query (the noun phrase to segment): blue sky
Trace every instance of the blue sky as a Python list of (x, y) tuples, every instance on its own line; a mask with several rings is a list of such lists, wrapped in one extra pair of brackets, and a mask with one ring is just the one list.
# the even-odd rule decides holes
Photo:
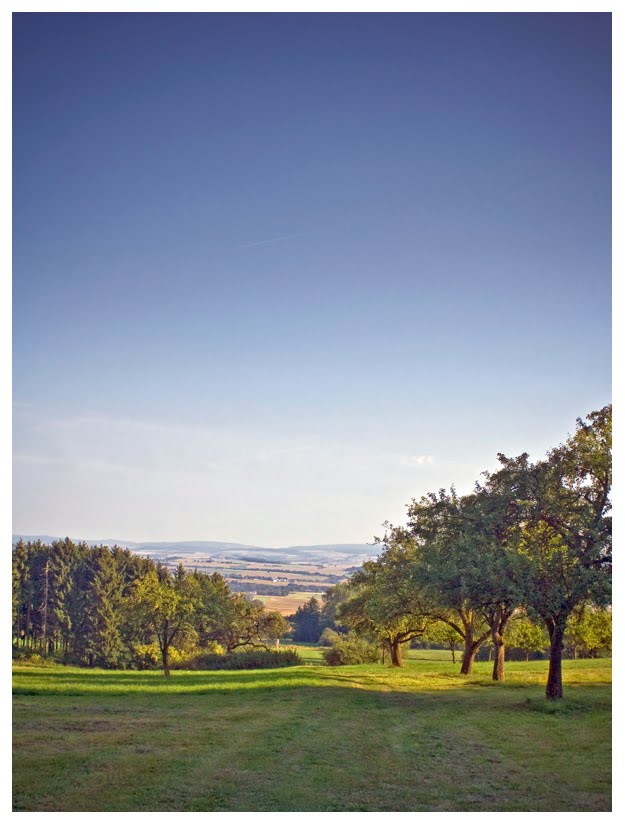
[(13, 325), (14, 531), (143, 539), (210, 539), (271, 545), (370, 540), (385, 519), (400, 522), (410, 499), (451, 483), (466, 491), (500, 452), (541, 455), (573, 429), (575, 418), (610, 401), (611, 90), (610, 15), (587, 14), (200, 14), (14, 14), (14, 154)]

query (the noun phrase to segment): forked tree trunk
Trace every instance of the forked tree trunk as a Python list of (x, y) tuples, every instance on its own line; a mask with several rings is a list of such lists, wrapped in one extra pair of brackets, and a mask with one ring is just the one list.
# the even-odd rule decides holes
[(487, 636), (483, 635), (477, 639), (475, 639), (471, 625), (465, 624), (464, 650), (460, 674), (469, 675), (472, 671), (474, 662), (479, 651)]
[(550, 700), (558, 700), (563, 698), (562, 675), (562, 654), (563, 640), (566, 623), (550, 621), (548, 624), (548, 629), (550, 637), (550, 657), (548, 677), (546, 689), (546, 698)]

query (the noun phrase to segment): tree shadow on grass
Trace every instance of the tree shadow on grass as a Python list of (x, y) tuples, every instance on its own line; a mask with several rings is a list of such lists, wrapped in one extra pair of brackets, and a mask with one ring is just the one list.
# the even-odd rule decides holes
[[(499, 691), (508, 696), (522, 689), (539, 697), (544, 689), (542, 682), (512, 681), (501, 683), (480, 678), (437, 672), (430, 674), (393, 670), (380, 666), (378, 671), (372, 674), (370, 666), (365, 670), (319, 667), (314, 669), (302, 666), (275, 670), (217, 671), (174, 671), (169, 679), (158, 672), (46, 669), (18, 669), (15, 674), (14, 696), (118, 697), (125, 696), (171, 698), (240, 692), (257, 694), (306, 690), (315, 692), (335, 689), (376, 693), (382, 696), (402, 697), (402, 701), (412, 703), (422, 702), (426, 696), (436, 697), (439, 702), (447, 696), (450, 701), (460, 693), (465, 697), (482, 697), (484, 687), (490, 696)], [(573, 687), (597, 687), (586, 682), (579, 683), (567, 682), (565, 689)]]
[(249, 691), (271, 691), (303, 688), (326, 687), (336, 684), (350, 683), (355, 687), (365, 685), (379, 686), (379, 680), (368, 676), (345, 676), (334, 673), (303, 671), (300, 667), (287, 670), (221, 671), (188, 672), (174, 671), (169, 679), (157, 672), (140, 673), (131, 671), (52, 671), (46, 670), (17, 673), (14, 695), (128, 695), (145, 693), (166, 695), (197, 694), (238, 690)]

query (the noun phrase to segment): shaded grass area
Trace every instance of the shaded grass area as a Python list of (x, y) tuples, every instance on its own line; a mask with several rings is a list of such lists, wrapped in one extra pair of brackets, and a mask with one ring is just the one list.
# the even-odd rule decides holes
[(70, 668), (15, 668), (14, 728), (14, 810), (56, 811), (281, 811), (610, 810), (610, 662), (565, 662), (565, 702), (555, 710), (543, 700), (546, 662), (509, 663), (507, 684), (491, 683), (489, 663), (478, 665), (472, 678), (461, 677), (449, 662), (411, 661), (400, 672), (376, 664), (335, 668), (308, 666), (261, 672), (175, 672), (169, 681), (157, 672), (88, 671)]

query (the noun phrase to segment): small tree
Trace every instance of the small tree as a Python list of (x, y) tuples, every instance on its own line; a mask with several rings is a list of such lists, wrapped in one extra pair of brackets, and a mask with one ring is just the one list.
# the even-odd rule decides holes
[(611, 654), (612, 644), (612, 610), (597, 608), (591, 605), (585, 605), (573, 611), (565, 633), (565, 643), (572, 651), (575, 659), (580, 653), (591, 658), (595, 658), (601, 654), (607, 655)]
[(452, 663), (456, 664), (456, 651), (462, 647), (463, 639), (459, 632), (446, 622), (438, 620), (432, 623), (428, 628), (424, 638), (428, 641), (442, 646), (450, 651), (452, 659)]
[(191, 620), (197, 610), (199, 599), (199, 591), (194, 577), (188, 576), (174, 578), (161, 568), (151, 571), (136, 582), (132, 596), (131, 607), (135, 619), (145, 632), (156, 636), (161, 654), (164, 677), (170, 677), (169, 653), (174, 641), (187, 630)]
[(549, 647), (549, 639), (545, 629), (534, 623), (525, 615), (520, 615), (511, 621), (506, 637), (507, 644), (511, 647), (520, 649), (525, 655), (527, 661), (532, 652), (543, 652)]
[(228, 612), (216, 640), (225, 646), (228, 654), (240, 647), (256, 647), (268, 649), (267, 641), (278, 639), (290, 632), (290, 626), (287, 620), (279, 613), (275, 611), (266, 611), (261, 602), (253, 602), (238, 594), (231, 598)]

